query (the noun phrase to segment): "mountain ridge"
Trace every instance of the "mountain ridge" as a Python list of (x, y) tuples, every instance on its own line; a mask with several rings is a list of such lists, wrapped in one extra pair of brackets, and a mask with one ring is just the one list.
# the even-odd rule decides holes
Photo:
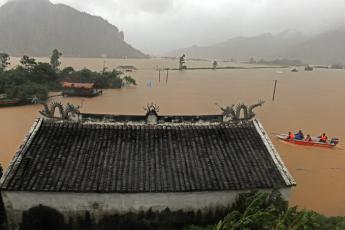
[(132, 58), (144, 58), (149, 57), (140, 51), (127, 44), (124, 39), (124, 33), (101, 17), (92, 15), (77, 10), (65, 4), (54, 4), (47, 0), (13, 0), (6, 3), (0, 7), (0, 31), (2, 31), (0, 38), (0, 51), (9, 53), (10, 55), (19, 56), (26, 54), (33, 56), (49, 56), (52, 50), (56, 48), (62, 51), (64, 56), (75, 57), (100, 57), (121, 58), (125, 57)]
[(249, 37), (238, 36), (209, 46), (193, 46), (175, 50), (169, 52), (166, 56), (178, 56), (184, 53), (189, 57), (194, 58), (232, 59), (237, 59), (243, 61), (251, 58), (260, 59), (265, 59), (269, 60), (281, 58), (294, 59), (299, 59), (306, 63), (317, 64), (324, 64), (345, 63), (345, 46), (342, 45), (345, 43), (345, 31), (339, 30), (333, 30), (312, 36), (308, 36), (297, 30), (286, 30), (277, 34), (265, 33)]

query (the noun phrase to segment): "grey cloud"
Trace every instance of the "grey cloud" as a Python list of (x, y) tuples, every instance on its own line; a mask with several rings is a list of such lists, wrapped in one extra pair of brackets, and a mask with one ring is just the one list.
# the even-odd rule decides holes
[(133, 0), (120, 0), (119, 3), (120, 1), (122, 5), (127, 5), (127, 7), (134, 9), (140, 10), (145, 12), (164, 13), (164, 12), (172, 9), (174, 4), (174, 0), (139, 0), (141, 1)]
[[(102, 16), (125, 32), (125, 39), (136, 47), (150, 53), (161, 53), (168, 50), (193, 45), (205, 45), (223, 41), (235, 36), (250, 36), (268, 32), (277, 32), (287, 29), (296, 29), (308, 34), (339, 28), (345, 28), (345, 0), (339, 0), (216, 0), (50, 0), (56, 3), (64, 3), (83, 11), (96, 15)], [(6, 1), (0, 0), (0, 4)]]

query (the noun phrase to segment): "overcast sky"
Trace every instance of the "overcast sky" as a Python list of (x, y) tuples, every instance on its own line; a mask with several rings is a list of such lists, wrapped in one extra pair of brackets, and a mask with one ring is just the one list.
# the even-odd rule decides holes
[[(67, 4), (82, 11), (101, 16), (125, 32), (125, 40), (129, 43), (145, 52), (152, 54), (161, 54), (172, 49), (185, 47), (193, 45), (206, 45), (223, 41), (235, 36), (248, 36), (268, 32), (276, 33), (286, 29), (295, 29), (303, 31), (308, 34), (339, 28), (345, 28), (345, 0), (50, 0), (54, 3), (62, 3)], [(0, 0), (0, 5), (7, 1)]]

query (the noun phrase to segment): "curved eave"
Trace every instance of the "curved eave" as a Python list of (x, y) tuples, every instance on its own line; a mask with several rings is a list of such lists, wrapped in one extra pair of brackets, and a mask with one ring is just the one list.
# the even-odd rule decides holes
[(265, 145), (273, 160), (276, 166), (284, 180), (287, 187), (289, 187), (296, 186), (296, 182), (283, 162), (278, 152), (274, 146), (266, 131), (258, 120), (255, 119), (253, 122), (256, 129)]
[(11, 161), (6, 171), (3, 176), (0, 180), (0, 189), (5, 189), (10, 181), (10, 179), (12, 176), (12, 174), (16, 173), (19, 166), (27, 149), (28, 149), (35, 135), (39, 129), (43, 121), (43, 119), (39, 118), (37, 119), (36, 119), (29, 132), (24, 139), (23, 144), (20, 146), (15, 155)]

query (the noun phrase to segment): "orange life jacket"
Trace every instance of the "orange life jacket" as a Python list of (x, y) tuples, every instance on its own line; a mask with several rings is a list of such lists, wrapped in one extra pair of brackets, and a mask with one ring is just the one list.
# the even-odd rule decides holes
[(321, 138), (322, 141), (327, 141), (327, 139), (328, 139), (326, 135), (322, 135)]
[(295, 140), (293, 139), (295, 138), (293, 133), (291, 132), (289, 136), (290, 141), (291, 140)]

